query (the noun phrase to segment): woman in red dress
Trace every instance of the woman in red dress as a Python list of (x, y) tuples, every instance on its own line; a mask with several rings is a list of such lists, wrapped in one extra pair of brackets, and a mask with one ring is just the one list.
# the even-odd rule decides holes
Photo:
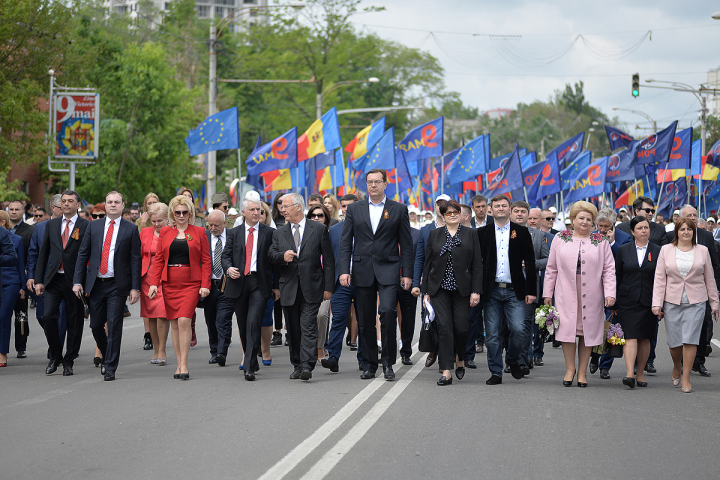
[(150, 284), (148, 296), (152, 300), (158, 292), (158, 286), (162, 283), (166, 318), (170, 321), (172, 329), (172, 340), (178, 364), (174, 379), (189, 379), (187, 363), (191, 339), (191, 319), (196, 309), (198, 300), (208, 295), (211, 282), (211, 260), (207, 235), (204, 229), (194, 225), (194, 206), (187, 197), (180, 195), (173, 198), (169, 204), (169, 214), (170, 226), (160, 229), (160, 244), (150, 270)]
[(162, 293), (162, 285), (158, 285), (157, 293), (152, 300), (148, 296), (150, 285), (150, 267), (159, 249), (161, 229), (168, 225), (168, 206), (163, 203), (155, 202), (147, 210), (148, 223), (154, 228), (145, 228), (140, 231), (142, 263), (141, 304), (141, 315), (148, 326), (154, 349), (154, 355), (150, 364), (165, 365), (167, 360), (166, 349), (166, 342), (170, 326), (166, 319), (164, 300)]

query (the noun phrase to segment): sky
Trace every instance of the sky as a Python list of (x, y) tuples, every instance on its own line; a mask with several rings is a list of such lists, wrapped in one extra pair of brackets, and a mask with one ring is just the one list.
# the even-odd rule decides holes
[[(483, 111), (499, 108), (515, 108), (518, 103), (530, 103), (536, 100), (546, 101), (567, 84), (583, 80), (586, 100), (611, 118), (617, 116), (627, 125), (629, 134), (641, 137), (651, 132), (651, 122), (642, 116), (613, 108), (639, 110), (650, 116), (660, 130), (677, 118), (680, 128), (700, 127), (698, 117), (700, 103), (693, 94), (649, 88), (646, 79), (681, 82), (696, 88), (707, 81), (707, 71), (720, 68), (720, 21), (712, 19), (713, 13), (720, 11), (720, 3), (703, 0), (683, 1), (617, 1), (587, 2), (583, 1), (385, 0), (361, 0), (360, 9), (370, 6), (384, 6), (386, 11), (357, 14), (350, 19), (357, 28), (403, 44), (429, 52), (439, 60), (443, 68), (447, 90), (459, 92), (464, 103)], [(640, 73), (641, 85), (639, 98), (631, 96), (631, 79), (633, 73)]]

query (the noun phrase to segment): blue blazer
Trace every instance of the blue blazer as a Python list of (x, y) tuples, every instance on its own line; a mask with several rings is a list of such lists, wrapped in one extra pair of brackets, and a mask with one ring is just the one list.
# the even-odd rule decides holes
[(420, 287), (421, 280), (425, 261), (425, 257), (430, 230), (431, 231), (436, 228), (435, 221), (429, 224), (424, 226), (420, 229), (416, 243), (414, 259), (414, 271), (412, 288)]
[[(335, 282), (337, 283), (339, 276), (339, 254), (340, 242), (344, 220), (332, 226), (328, 230), (332, 246), (332, 248), (335, 258)], [(353, 250), (354, 253), (354, 247)]]
[(17, 265), (11, 266), (3, 266), (0, 270), (0, 274), (2, 277), (2, 285), (20, 284), (23, 290), (26, 290), (26, 280), (27, 282), (24, 266), (24, 247), (22, 241), (22, 237), (11, 233), (8, 233), (18, 259)]
[(615, 243), (611, 247), (612, 252), (614, 255), (617, 253), (619, 246), (623, 245), (632, 241), (632, 236), (628, 234), (623, 231), (616, 228), (615, 231)]
[(41, 246), (47, 222), (42, 222), (35, 225), (31, 238), (28, 251), (27, 266), (27, 279), (35, 279), (35, 270), (40, 247)]

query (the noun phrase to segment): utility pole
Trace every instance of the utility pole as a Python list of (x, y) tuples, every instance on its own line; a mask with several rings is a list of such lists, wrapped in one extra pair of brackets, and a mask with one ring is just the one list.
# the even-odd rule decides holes
[[(216, 46), (217, 26), (211, 23), (210, 28), (209, 63), (209, 77), (208, 100), (208, 118), (216, 113), (217, 79), (217, 63)], [(206, 154), (207, 168), (206, 191), (206, 199), (207, 203), (206, 207), (210, 205), (211, 199), (216, 191), (216, 151), (211, 151)]]

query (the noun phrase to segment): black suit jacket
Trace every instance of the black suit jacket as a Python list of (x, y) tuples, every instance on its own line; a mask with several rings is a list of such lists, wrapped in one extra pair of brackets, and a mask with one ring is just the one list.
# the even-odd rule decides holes
[(292, 262), (286, 263), (283, 256), (288, 249), (297, 252), (291, 228), (293, 224), (287, 223), (273, 233), (273, 237), (269, 252), (271, 262), (279, 267), (279, 286), (281, 294), (281, 306), (291, 306), (295, 304), (298, 284), (306, 301), (310, 303), (321, 303), (323, 299), (323, 291), (334, 292), (335, 282), (335, 261), (328, 230), (325, 225), (311, 220), (306, 220), (305, 227), (301, 241), (299, 256), (293, 258)]
[[(23, 221), (18, 224), (16, 229), (15, 234), (21, 237), (24, 249), (24, 258), (27, 259), (28, 257), (28, 252), (33, 232), (35, 227), (34, 225), (29, 225)], [(24, 264), (22, 268), (25, 268)]]
[(617, 300), (616, 305), (620, 307), (626, 307), (640, 304), (647, 307), (651, 307), (655, 272), (661, 247), (649, 242), (641, 268), (638, 264), (635, 242), (631, 241), (620, 246), (615, 253), (616, 278), (617, 282)]
[[(710, 232), (702, 229), (696, 229), (696, 243), (704, 246), (708, 249), (713, 269), (714, 277), (717, 285), (720, 285), (720, 259), (720, 245), (717, 240), (715, 240)], [(666, 233), (666, 243), (673, 243), (675, 236), (674, 230)]]
[[(649, 222), (650, 226), (650, 233), (649, 242), (661, 247), (672, 241), (672, 236), (669, 241), (666, 234), (665, 227), (655, 222)], [(630, 222), (629, 220), (616, 226), (616, 228), (630, 235), (632, 235), (630, 228)]]
[[(117, 227), (118, 231), (112, 260), (114, 272), (115, 286), (120, 296), (128, 296), (131, 289), (140, 291), (142, 270), (141, 243), (137, 226), (129, 221), (119, 218)], [(105, 218), (101, 221), (96, 220), (90, 223), (86, 230), (79, 248), (74, 273), (74, 284), (83, 285), (84, 293), (91, 293), (100, 268), (105, 237)]]
[[(222, 256), (222, 263), (223, 271), (226, 275), (229, 268), (234, 267), (239, 269), (240, 277), (236, 279), (226, 276), (225, 296), (229, 298), (239, 298), (243, 292), (246, 249), (245, 240), (247, 225), (243, 223), (231, 229), (226, 231), (226, 241)], [(269, 250), (272, 243), (273, 228), (260, 222), (254, 226), (257, 230), (257, 262), (258, 288), (263, 297), (270, 298), (272, 288), (278, 288), (278, 278), (277, 269), (273, 275), (273, 268), (269, 256)], [(210, 245), (212, 251), (212, 243), (209, 238)]]
[(380, 285), (390, 285), (399, 283), (401, 267), (404, 277), (413, 277), (414, 261), (412, 236), (407, 206), (386, 198), (385, 206), (375, 233), (372, 230), (369, 209), (369, 200), (354, 202), (348, 206), (341, 235), (339, 269), (341, 275), (350, 273), (350, 261), (352, 255), (353, 263), (352, 283), (357, 287), (371, 287), (376, 279)]
[[(461, 244), (452, 250), (452, 262), (458, 293), (463, 296), (468, 296), (472, 293), (482, 294), (482, 282), (483, 268), (481, 251), (478, 238), (475, 229), (460, 227), (457, 234)], [(446, 242), (445, 228), (438, 228), (430, 231), (426, 253), (426, 260), (423, 271), (422, 291), (434, 297), (440, 288), (446, 269), (448, 254), (439, 255)]]
[[(90, 223), (79, 215), (64, 250), (62, 246), (61, 224), (64, 220), (64, 215), (60, 217), (48, 220), (38, 256), (34, 278), (37, 283), (42, 283), (47, 287), (63, 263), (66, 283), (67, 288), (72, 288), (78, 252), (86, 230)], [(73, 238), (74, 234), (78, 238)]]
[[(524, 302), (527, 295), (535, 296), (537, 292), (535, 258), (531, 235), (526, 227), (510, 222), (510, 236), (508, 250), (511, 280), (517, 298)], [(477, 230), (479, 240), (481, 248), (484, 271), (483, 280), (483, 298), (488, 299), (494, 287), (497, 268), (497, 252), (495, 232), (496, 227), (493, 223)], [(526, 265), (523, 271), (523, 260)]]

